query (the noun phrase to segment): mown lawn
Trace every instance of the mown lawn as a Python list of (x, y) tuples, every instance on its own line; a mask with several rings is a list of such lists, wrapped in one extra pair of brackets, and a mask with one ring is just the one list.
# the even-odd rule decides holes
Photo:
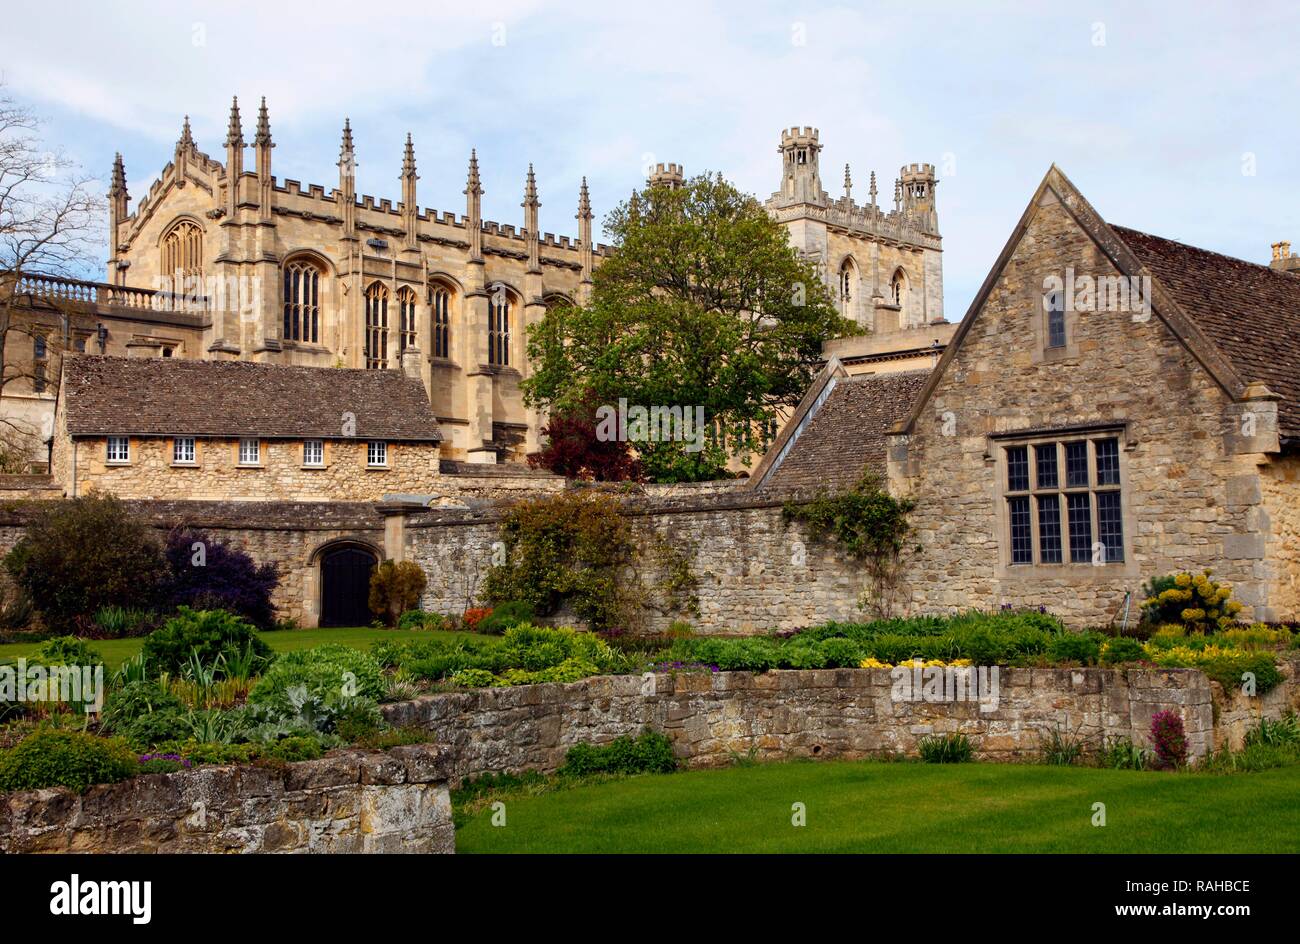
[[(457, 851), (465, 853), (707, 853), (864, 853), (947, 852), (1194, 853), (1249, 852), (1294, 853), (1300, 850), (1300, 765), (1233, 775), (1160, 773), (1021, 765), (860, 762), (797, 762), (636, 777), (530, 795), (505, 793), (506, 826), (493, 827), (488, 805), (456, 832)], [(1106, 826), (1092, 826), (1093, 803), (1106, 804)], [(805, 804), (806, 826), (792, 826), (792, 804)]]
[[(367, 651), (374, 640), (440, 637), (447, 638), (467, 637), (474, 634), (423, 630), (403, 630), (356, 627), (317, 629), (287, 630), (263, 632), (262, 636), (275, 651), (282, 652), (309, 648), (328, 643), (343, 644)], [(143, 636), (125, 639), (90, 640), (90, 645), (104, 657), (107, 672), (113, 672), (124, 662), (138, 653), (143, 643)], [(0, 644), (0, 662), (33, 655), (40, 647), (41, 643), (23, 642)]]

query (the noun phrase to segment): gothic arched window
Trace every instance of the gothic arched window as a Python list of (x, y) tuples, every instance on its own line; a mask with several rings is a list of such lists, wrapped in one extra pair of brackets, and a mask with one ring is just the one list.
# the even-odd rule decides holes
[(165, 277), (172, 278), (179, 276), (183, 278), (201, 277), (203, 273), (203, 232), (199, 225), (189, 220), (181, 220), (174, 225), (163, 238), (160, 273)]
[(389, 291), (382, 283), (375, 282), (368, 289), (365, 296), (366, 318), (366, 325), (364, 351), (365, 365), (366, 369), (383, 369), (387, 367), (388, 319)]
[(891, 280), (891, 296), (893, 304), (900, 309), (899, 324), (903, 327), (906, 323), (905, 319), (908, 297), (908, 290), (906, 277), (902, 269), (898, 269)]
[(510, 334), (510, 296), (503, 288), (499, 287), (489, 297), (489, 364), (505, 366), (509, 364)]
[(403, 352), (409, 347), (415, 347), (417, 343), (416, 312), (416, 305), (417, 297), (414, 291), (408, 287), (404, 287), (398, 291), (400, 333), (399, 338), (399, 350)]
[(285, 264), (283, 268), (283, 339), (318, 344), (320, 327), (320, 289), (323, 273), (318, 265), (305, 259), (295, 259)]
[(429, 289), (429, 303), (431, 311), (432, 341), (432, 355), (438, 358), (450, 358), (449, 335), (450, 331), (449, 314), (450, 292), (444, 286), (434, 285)]
[(846, 258), (841, 266), (839, 274), (839, 297), (841, 312), (845, 317), (850, 316), (855, 282), (857, 278), (857, 272), (852, 260)]

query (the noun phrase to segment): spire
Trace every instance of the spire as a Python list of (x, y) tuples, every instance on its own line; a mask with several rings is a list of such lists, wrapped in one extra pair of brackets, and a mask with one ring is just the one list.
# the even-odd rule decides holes
[(177, 144), (177, 149), (191, 150), (195, 149), (196, 145), (192, 135), (189, 116), (185, 114), (184, 118), (182, 132)]
[(412, 136), (408, 131), (406, 138), (404, 157), (402, 168), (402, 178), (416, 178), (416, 167)]
[(466, 210), (466, 226), (470, 237), (469, 262), (476, 265), (482, 265), (482, 230), (481, 197), (483, 190), (480, 181), (476, 150), (472, 148), (469, 166), (467, 184), (464, 192), (467, 197)]
[(851, 201), (851, 193), (852, 183), (850, 171), (850, 166), (847, 162), (845, 165), (844, 180), (844, 189), (846, 201)]
[(268, 111), (265, 98), (263, 95), (259, 110), (256, 135), (254, 141), (256, 147), (275, 147), (272, 142)]
[(896, 212), (901, 212), (902, 198), (902, 186), (901, 179), (896, 178), (895, 185), (895, 195), (894, 199)]
[(533, 165), (530, 162), (526, 180), (526, 184), (524, 200), (521, 206), (528, 208), (535, 208), (540, 206), (537, 193), (535, 177)]
[(526, 179), (524, 199), (521, 205), (525, 210), (524, 225), (528, 256), (528, 273), (541, 274), (538, 226), (538, 210), (540, 203), (538, 196), (533, 166), (530, 162)]
[(592, 214), (590, 204), (587, 181), (584, 175), (581, 182), (579, 205), (576, 217), (579, 221), (588, 221), (592, 219)]
[(876, 178), (876, 174), (873, 169), (870, 175), (870, 183), (869, 190), (871, 205), (874, 209), (877, 204), (877, 196), (878, 192)]
[(227, 138), (224, 145), (228, 148), (244, 146), (237, 96), (232, 99)]
[(467, 196), (471, 194), (480, 195), (483, 193), (479, 175), (479, 170), (476, 155), (476, 149), (472, 149), (468, 172), (467, 187), (464, 192)]
[(121, 153), (117, 152), (114, 159), (111, 176), (111, 184), (109, 192), (110, 197), (126, 196), (126, 180), (123, 159)]
[(593, 216), (591, 210), (587, 182), (584, 175), (581, 185), (578, 212), (576, 216), (579, 222), (579, 246), (581, 269), (581, 278), (580, 301), (585, 305), (590, 298), (589, 288), (592, 281), (593, 256), (591, 220)]
[(352, 134), (350, 126), (350, 119), (346, 118), (343, 126), (339, 165), (345, 171), (347, 176), (352, 176), (355, 165), (355, 155)]
[(402, 168), (400, 177), (402, 190), (402, 210), (405, 234), (405, 249), (418, 252), (418, 205), (416, 185), (417, 180), (415, 156), (411, 134), (407, 133)]

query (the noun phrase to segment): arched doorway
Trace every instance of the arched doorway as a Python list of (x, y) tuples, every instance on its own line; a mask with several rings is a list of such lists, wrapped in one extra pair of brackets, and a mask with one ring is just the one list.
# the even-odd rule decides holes
[(370, 574), (378, 560), (373, 550), (357, 544), (344, 544), (326, 549), (320, 557), (321, 605), (319, 625), (323, 627), (350, 626), (367, 626), (372, 619), (368, 604)]

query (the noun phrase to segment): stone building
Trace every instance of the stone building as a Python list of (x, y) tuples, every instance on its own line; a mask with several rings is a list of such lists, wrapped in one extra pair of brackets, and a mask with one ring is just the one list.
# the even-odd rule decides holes
[[(522, 177), (522, 225), (485, 221), (480, 210), (483, 185), (476, 154), (470, 155), (463, 214), (422, 208), (418, 204), (415, 146), (408, 136), (401, 153), (398, 201), (355, 193), (356, 148), (349, 123), (344, 122), (336, 185), (328, 187), (273, 176), (270, 115), (264, 100), (255, 119), (251, 165), (238, 102), (232, 106), (222, 156), (201, 152), (186, 120), (169, 162), (132, 208), (121, 156), (114, 163), (109, 194), (110, 251), (105, 283), (88, 283), (28, 274), (17, 287), (40, 326), (34, 349), (18, 344), (7, 356), (29, 358), (42, 379), (10, 384), (5, 390), (3, 411), (47, 435), (54, 400), (57, 355), (63, 350), (103, 354), (418, 371), (445, 435), (444, 458), (470, 463), (519, 462), (537, 446), (541, 418), (523, 404), (519, 382), (527, 376), (526, 329), (556, 303), (587, 298), (593, 270), (609, 250), (593, 241), (593, 212), (584, 179), (576, 200), (577, 237), (557, 236), (539, 230), (539, 196), (531, 167)], [(874, 172), (868, 205), (854, 203), (846, 166), (844, 197), (832, 198), (821, 188), (819, 132), (795, 127), (781, 134), (781, 189), (765, 204), (802, 255), (815, 263), (844, 313), (874, 335), (836, 340), (833, 352), (851, 369), (908, 369), (934, 361), (936, 341), (945, 344), (952, 327), (942, 323), (942, 270), (932, 165), (907, 165), (896, 182), (892, 211), (877, 206)], [(653, 168), (648, 182), (672, 188), (685, 180), (680, 164)]]
[(1258, 265), (1107, 223), (1055, 166), (1045, 176), (941, 360), (888, 437), (887, 470), (893, 488), (918, 499), (914, 521), (923, 550), (908, 576), (913, 607), (1040, 605), (1091, 623), (1136, 610), (1143, 582), (1156, 574), (1209, 568), (1231, 583), (1250, 617), (1272, 620), (1300, 618), (1300, 278), (1276, 249), (1274, 266)]
[(427, 493), (438, 480), (441, 433), (419, 379), (396, 372), (154, 358), (148, 359), (71, 355), (64, 358), (52, 452), (52, 479), (67, 498), (97, 490), (128, 499), (170, 499), (244, 501), (381, 501), (386, 495)]

